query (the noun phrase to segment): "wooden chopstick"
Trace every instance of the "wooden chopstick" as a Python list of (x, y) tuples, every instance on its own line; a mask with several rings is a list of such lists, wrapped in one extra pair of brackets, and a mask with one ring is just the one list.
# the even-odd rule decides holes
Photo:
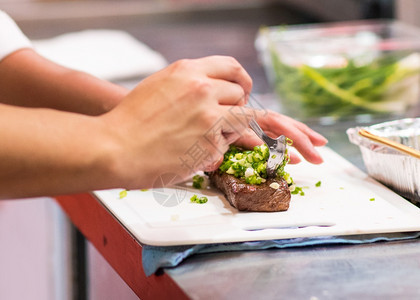
[(367, 138), (380, 143), (384, 144), (402, 152), (420, 159), (420, 151), (404, 145), (400, 143), (395, 142), (387, 138), (375, 135), (364, 129), (360, 129), (359, 132), (360, 135)]

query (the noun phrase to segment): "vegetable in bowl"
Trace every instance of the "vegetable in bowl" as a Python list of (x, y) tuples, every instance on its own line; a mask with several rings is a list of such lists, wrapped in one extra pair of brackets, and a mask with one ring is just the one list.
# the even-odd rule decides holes
[(256, 39), (256, 47), (267, 74), (268, 79), (280, 101), (281, 111), (295, 118), (307, 120), (329, 116), (337, 119), (360, 115), (401, 115), (418, 102), (420, 94), (420, 29), (393, 20), (380, 20), (378, 21), (360, 21), (265, 27), (261, 28)]
[(397, 54), (393, 53), (379, 57), (367, 65), (358, 66), (351, 58), (345, 66), (336, 68), (326, 67), (315, 68), (304, 64), (297, 66), (289, 66), (283, 63), (280, 56), (276, 51), (271, 50), (273, 68), (275, 76), (274, 81), (275, 90), (287, 107), (292, 108), (294, 114), (305, 117), (330, 116), (342, 116), (366, 113), (386, 113), (403, 111), (408, 104), (417, 100), (420, 68), (420, 55), (416, 53), (405, 56), (401, 53)]

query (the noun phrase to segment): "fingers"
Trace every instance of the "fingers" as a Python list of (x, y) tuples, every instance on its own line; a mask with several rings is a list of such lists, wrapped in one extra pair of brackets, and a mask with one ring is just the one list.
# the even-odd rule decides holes
[(217, 170), (222, 163), (224, 158), (223, 154), (222, 156), (221, 156), (217, 159), (215, 159), (213, 163), (209, 165), (205, 166), (203, 171), (208, 172), (214, 171)]
[[(218, 126), (221, 138), (217, 144), (221, 146), (225, 146), (232, 143), (240, 147), (249, 149), (262, 144), (262, 142), (248, 126), (250, 119), (254, 116), (262, 128), (270, 137), (277, 137), (282, 134), (289, 138), (293, 141), (293, 145), (306, 160), (315, 164), (319, 164), (323, 162), (322, 158), (315, 148), (315, 146), (324, 146), (328, 141), (321, 135), (311, 129), (306, 125), (289, 117), (270, 111), (256, 111), (248, 107), (232, 106), (221, 106), (219, 111), (220, 117)], [(297, 154), (290, 152), (291, 164), (300, 162), (300, 158)]]
[[(244, 149), (252, 149), (253, 147), (261, 145), (263, 142), (256, 135), (251, 129), (246, 129), (243, 133), (234, 143), (235, 145)], [(299, 156), (295, 153), (289, 150), (290, 162), (290, 164), (296, 164), (300, 162), (301, 160)]]
[[(216, 170), (230, 144), (236, 140), (248, 126), (247, 117), (241, 111), (236, 109), (246, 104), (247, 100), (245, 96), (249, 94), (252, 88), (252, 81), (250, 77), (237, 61), (229, 57), (214, 56), (199, 59), (178, 61), (142, 81), (138, 88), (138, 94), (134, 94), (132, 104), (128, 109), (138, 109), (138, 102), (134, 100), (153, 96), (154, 101), (149, 101), (147, 111), (154, 121), (157, 115), (161, 116), (161, 122), (171, 123), (167, 130), (171, 132), (172, 128), (177, 128), (176, 132), (181, 132), (182, 139), (176, 142), (181, 144), (186, 143), (194, 145), (203, 150), (203, 155), (194, 162), (193, 169)], [(172, 114), (163, 114), (162, 110), (168, 107), (172, 108)]]
[(316, 146), (324, 146), (328, 141), (325, 137), (310, 128), (305, 124), (287, 117), (292, 122), (293, 122), (297, 129), (298, 129), (308, 137), (313, 145)]
[(292, 164), (296, 164), (300, 162), (301, 162), (301, 160), (299, 156), (295, 153), (289, 151), (290, 162), (288, 163)]
[(213, 99), (217, 99), (218, 103), (222, 105), (241, 106), (245, 105), (248, 101), (248, 97), (247, 97), (243, 88), (239, 84), (231, 82), (225, 80), (221, 80), (213, 79), (212, 86), (212, 90), (214, 94)]
[(249, 107), (239, 106), (220, 106), (220, 114), (225, 122), (226, 125), (223, 131), (224, 134), (229, 143), (233, 143), (235, 141), (242, 138), (245, 135), (249, 134), (248, 130), (249, 128), (249, 122), (252, 117), (252, 111)]
[(207, 143), (208, 148), (211, 153), (211, 157), (207, 161), (204, 166), (204, 171), (211, 171), (217, 169), (220, 164), (223, 160), (223, 156), (233, 142), (239, 139), (248, 129), (248, 122), (250, 117), (249, 108), (234, 106), (220, 106), (216, 109), (217, 113), (213, 115), (211, 127), (207, 132), (204, 137)]
[(176, 74), (180, 76), (193, 78), (197, 81), (195, 86), (205, 90), (210, 89), (214, 94), (214, 99), (218, 100), (220, 104), (231, 105), (244, 105), (248, 100), (248, 96), (252, 89), (252, 79), (242, 66), (232, 57), (224, 56), (211, 56), (202, 58), (189, 60), (187, 59), (177, 61), (170, 66), (171, 73)]
[(251, 149), (256, 146), (260, 145), (264, 142), (258, 137), (256, 135), (250, 128), (245, 129), (242, 134), (234, 143), (235, 145), (244, 149)]
[(226, 56), (210, 56), (202, 59), (207, 71), (207, 75), (212, 78), (221, 79), (239, 84), (244, 90), (244, 95), (250, 95), (252, 88), (252, 80), (249, 75), (236, 59)]
[(282, 134), (289, 138), (293, 141), (293, 145), (307, 161), (315, 164), (319, 164), (323, 162), (322, 158), (316, 150), (314, 146), (321, 146), (327, 143), (326, 139), (302, 123), (286, 116), (267, 111), (267, 115), (263, 118), (259, 118), (261, 127), (270, 134), (276, 136)]
[[(311, 129), (306, 125), (289, 117), (270, 111), (260, 111), (254, 110), (248, 113), (253, 114), (259, 124), (268, 135), (274, 138), (282, 134), (289, 138), (293, 141), (293, 145), (307, 161), (316, 164), (322, 163), (323, 159), (316, 150), (314, 146), (324, 146), (328, 141), (321, 135)], [(234, 142), (237, 146), (250, 149), (251, 148), (262, 143), (252, 130), (248, 129), (243, 131), (241, 136)], [(298, 155), (291, 153), (291, 163), (297, 163), (301, 160)]]

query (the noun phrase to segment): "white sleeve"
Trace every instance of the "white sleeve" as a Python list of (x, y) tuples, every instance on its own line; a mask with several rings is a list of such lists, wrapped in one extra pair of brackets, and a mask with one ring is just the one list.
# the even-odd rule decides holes
[(0, 61), (5, 57), (15, 51), (19, 49), (26, 48), (32, 48), (31, 42), (22, 32), (15, 22), (4, 12), (0, 10)]

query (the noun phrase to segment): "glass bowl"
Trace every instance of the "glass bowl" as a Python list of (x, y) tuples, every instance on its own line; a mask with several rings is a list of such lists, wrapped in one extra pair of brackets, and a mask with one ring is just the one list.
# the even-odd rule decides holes
[(419, 102), (420, 64), (420, 29), (396, 21), (386, 20), (378, 21), (364, 21), (265, 27), (260, 29), (256, 39), (255, 44), (269, 81), (281, 104), (281, 111), (298, 119), (308, 119), (324, 117), (340, 118), (357, 115), (401, 115)]

